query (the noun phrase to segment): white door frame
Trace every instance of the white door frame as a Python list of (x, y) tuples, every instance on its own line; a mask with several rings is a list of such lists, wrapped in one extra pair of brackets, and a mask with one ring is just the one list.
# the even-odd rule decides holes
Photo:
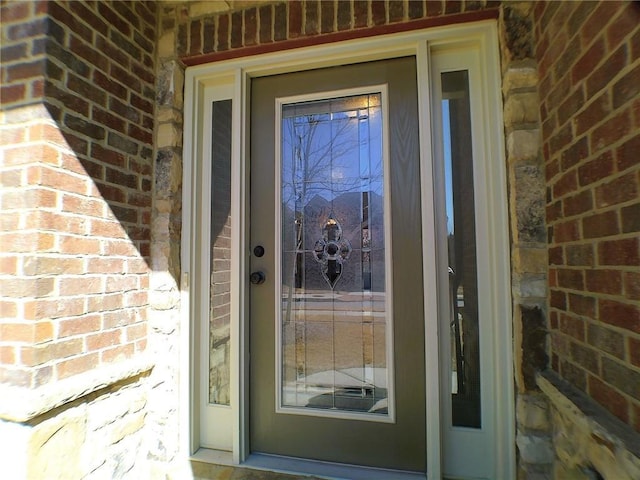
[[(249, 247), (246, 242), (248, 215), (246, 210), (249, 106), (250, 78), (323, 67), (413, 55), (417, 57), (419, 115), (425, 297), (425, 312), (439, 312), (443, 304), (436, 279), (437, 259), (436, 217), (433, 205), (438, 195), (430, 160), (437, 150), (433, 144), (430, 69), (432, 52), (446, 47), (472, 45), (480, 54), (482, 118), (485, 138), (481, 155), (490, 167), (478, 173), (487, 184), (487, 227), (489, 273), (482, 280), (490, 282), (492, 294), (490, 301), (496, 347), (492, 360), (495, 376), (493, 395), (498, 415), (495, 421), (497, 478), (515, 478), (515, 403), (513, 391), (509, 237), (498, 37), (496, 20), (445, 26), (234, 59), (188, 68), (185, 75), (183, 171), (182, 264), (180, 349), (181, 447), (183, 456), (218, 463), (240, 464), (248, 458), (248, 382), (246, 285)], [(231, 405), (210, 416), (200, 386), (206, 368), (202, 361), (207, 343), (198, 341), (203, 325), (208, 324), (209, 300), (209, 270), (210, 180), (202, 161), (209, 153), (203, 126), (210, 117), (211, 101), (232, 98), (232, 187), (231, 368)], [(441, 478), (442, 467), (440, 388), (427, 388), (427, 461), (429, 478)], [(203, 447), (202, 427), (213, 421), (217, 428), (227, 425), (220, 444), (226, 453)], [(425, 348), (427, 352), (439, 351), (438, 326), (438, 315), (425, 315)], [(426, 385), (440, 385), (439, 363), (430, 357), (426, 366)]]

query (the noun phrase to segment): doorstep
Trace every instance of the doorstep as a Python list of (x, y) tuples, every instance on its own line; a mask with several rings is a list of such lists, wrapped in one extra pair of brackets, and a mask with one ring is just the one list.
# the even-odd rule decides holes
[(286, 474), (279, 472), (260, 470), (244, 467), (234, 466), (218, 465), (191, 460), (193, 480), (320, 480), (319, 477), (304, 475), (296, 475)]
[[(400, 471), (350, 465), (257, 453), (251, 454), (241, 466), (231, 465), (225, 461), (225, 455), (210, 450), (202, 449), (196, 454), (200, 459), (191, 458), (191, 467), (194, 480), (211, 480), (215, 479), (234, 480), (367, 480), (426, 480), (423, 473)], [(206, 459), (210, 461), (199, 461)]]

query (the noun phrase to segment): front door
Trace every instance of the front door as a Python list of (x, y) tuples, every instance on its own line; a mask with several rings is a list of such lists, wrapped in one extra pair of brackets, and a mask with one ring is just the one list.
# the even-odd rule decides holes
[(250, 329), (250, 449), (254, 452), (413, 471), (425, 472), (425, 365), (418, 115), (415, 56), (397, 59), (258, 78), (251, 82), (250, 243), (251, 254)]

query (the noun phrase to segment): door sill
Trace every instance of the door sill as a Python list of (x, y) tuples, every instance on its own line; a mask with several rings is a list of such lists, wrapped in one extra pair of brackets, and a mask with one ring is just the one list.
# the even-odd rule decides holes
[(242, 465), (248, 467), (261, 470), (267, 470), (282, 473), (312, 475), (322, 478), (336, 480), (388, 480), (392, 478), (396, 480), (426, 480), (425, 473), (403, 471), (343, 464), (312, 460), (258, 453), (252, 453)]

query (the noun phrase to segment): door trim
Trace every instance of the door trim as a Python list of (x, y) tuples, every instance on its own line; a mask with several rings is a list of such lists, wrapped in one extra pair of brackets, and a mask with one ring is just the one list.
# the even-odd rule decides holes
[[(487, 129), (485, 156), (495, 159), (492, 184), (488, 197), (494, 214), (492, 220), (492, 251), (507, 254), (491, 255), (493, 297), (492, 302), (499, 327), (496, 332), (498, 346), (492, 358), (496, 376), (494, 394), (496, 410), (502, 413), (495, 421), (497, 446), (494, 460), (498, 478), (515, 478), (515, 403), (513, 385), (512, 325), (506, 179), (497, 24), (495, 20), (453, 25), (234, 59), (188, 68), (185, 73), (183, 170), (183, 208), (181, 250), (182, 275), (181, 280), (180, 385), (180, 444), (183, 458), (189, 458), (201, 450), (201, 424), (203, 413), (199, 400), (199, 382), (203, 355), (197, 341), (200, 326), (208, 314), (208, 267), (201, 264), (200, 255), (208, 246), (207, 220), (202, 205), (207, 203), (207, 189), (202, 172), (205, 137), (203, 130), (204, 102), (212, 88), (230, 88), (233, 93), (232, 184), (236, 189), (232, 191), (231, 384), (231, 451), (225, 456), (236, 465), (248, 459), (248, 395), (249, 373), (246, 291), (248, 248), (245, 242), (248, 214), (246, 209), (247, 175), (244, 159), (248, 156), (248, 132), (250, 80), (255, 77), (316, 68), (412, 55), (417, 56), (421, 159), (423, 252), (433, 252), (437, 247), (435, 232), (435, 216), (429, 206), (434, 199), (433, 176), (428, 160), (433, 153), (429, 82), (431, 49), (448, 45), (475, 45), (480, 51), (482, 65), (484, 118)], [(441, 437), (439, 389), (427, 389), (427, 462), (430, 478), (441, 478)], [(425, 312), (438, 311), (439, 302), (436, 283), (431, 274), (437, 267), (435, 258), (426, 254), (423, 269), (425, 273)], [(439, 384), (439, 365), (430, 358), (426, 366), (426, 385)], [(425, 334), (425, 350), (438, 351), (438, 336)], [(425, 332), (437, 331), (437, 316), (425, 316)]]

